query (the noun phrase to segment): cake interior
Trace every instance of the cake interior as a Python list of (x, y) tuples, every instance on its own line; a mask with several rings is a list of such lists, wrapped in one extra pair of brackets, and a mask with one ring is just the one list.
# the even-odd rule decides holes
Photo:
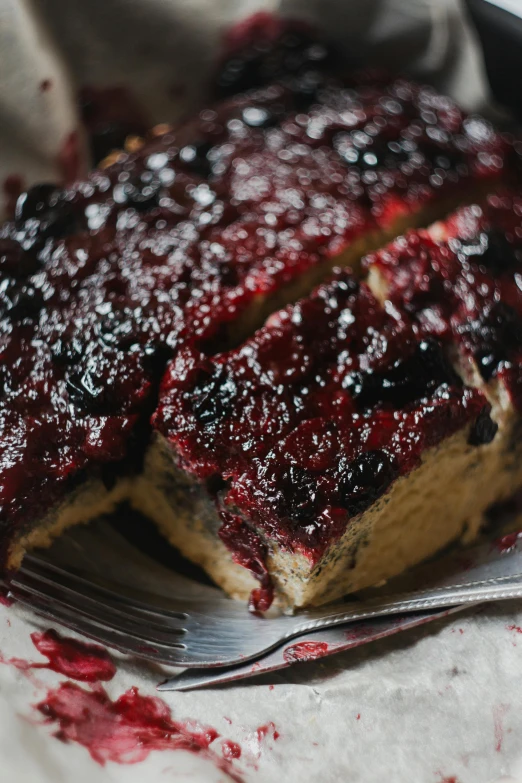
[[(268, 547), (267, 568), (275, 587), (279, 606), (296, 608), (325, 603), (384, 581), (425, 560), (449, 544), (460, 540), (467, 543), (475, 539), (484, 523), (484, 513), (493, 503), (509, 498), (522, 486), (521, 447), (507, 452), (497, 444), (475, 448), (468, 445), (469, 427), (424, 454), (421, 466), (407, 476), (398, 479), (386, 494), (358, 519), (354, 518), (341, 538), (332, 545), (316, 563), (265, 538)], [(218, 531), (222, 524), (214, 503), (198, 482), (176, 467), (169, 443), (157, 434), (147, 455), (144, 473), (135, 485), (131, 501), (136, 508), (153, 520), (167, 540), (186, 557), (199, 565), (232, 597), (247, 600), (259, 584), (251, 573), (233, 560), (230, 550), (219, 540)]]

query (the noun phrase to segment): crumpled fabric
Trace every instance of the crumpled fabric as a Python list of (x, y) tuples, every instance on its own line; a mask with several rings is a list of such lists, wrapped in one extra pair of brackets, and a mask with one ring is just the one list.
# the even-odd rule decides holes
[(4, 216), (11, 211), (18, 191), (40, 181), (64, 182), (83, 174), (90, 164), (89, 145), (78, 107), (78, 99), (103, 92), (110, 111), (124, 116), (130, 113), (145, 127), (160, 122), (173, 122), (202, 105), (219, 62), (240, 39), (275, 28), (285, 19), (307, 23), (348, 58), (399, 70), (430, 81), (457, 98), (466, 108), (480, 108), (486, 100), (487, 90), (474, 37), (455, 0), (229, 0), (25, 0), (0, 0), (0, 208)]

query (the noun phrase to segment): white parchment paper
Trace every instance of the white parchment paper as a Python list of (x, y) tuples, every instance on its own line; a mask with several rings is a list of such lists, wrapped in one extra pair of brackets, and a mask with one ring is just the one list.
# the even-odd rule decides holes
[[(522, 604), (512, 603), (475, 611), (317, 663), (301, 664), (254, 684), (163, 696), (176, 720), (188, 720), (215, 728), (221, 736), (210, 745), (218, 758), (224, 738), (239, 743), (243, 755), (232, 763), (238, 776), (254, 783), (278, 781), (369, 783), (485, 783), (522, 781)], [(59, 153), (69, 135), (80, 127), (74, 98), (79, 86), (127, 86), (153, 122), (172, 120), (202, 101), (209, 74), (222, 49), (224, 33), (229, 26), (253, 13), (265, 11), (308, 20), (351, 52), (363, 53), (372, 62), (390, 63), (433, 82), (455, 96), (467, 109), (483, 108), (488, 99), (480, 59), (471, 32), (458, 5), (450, 0), (258, 0), (38, 0), (0, 0), (0, 184), (10, 175), (22, 176), (24, 183), (60, 178)], [(170, 781), (223, 781), (230, 778), (211, 759), (183, 751), (154, 751), (138, 764), (98, 764), (79, 743), (61, 743), (52, 733), (56, 731), (34, 707), (64, 677), (44, 669), (24, 671), (11, 660), (45, 661), (31, 644), (30, 632), (47, 627), (20, 606), (0, 608), (0, 783), (136, 783)], [(113, 699), (132, 686), (149, 695), (163, 675), (159, 669), (119, 658), (117, 676), (104, 686)], [(261, 739), (256, 729), (272, 722), (273, 728)]]

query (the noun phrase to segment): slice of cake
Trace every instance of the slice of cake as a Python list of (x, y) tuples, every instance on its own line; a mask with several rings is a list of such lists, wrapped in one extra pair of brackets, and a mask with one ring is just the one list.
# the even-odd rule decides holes
[(444, 214), (449, 204), (466, 201), (470, 192), (483, 192), (511, 176), (516, 158), (512, 144), (483, 120), (464, 116), (452, 102), (431, 90), (399, 79), (373, 85), (358, 76), (345, 85), (326, 80), (305, 91), (298, 80), (245, 94), (204, 111), (179, 129), (160, 128), (132, 153), (120, 153), (116, 162), (66, 190), (43, 184), (20, 196), (15, 220), (0, 229), (0, 349), (2, 356), (0, 415), (0, 560), (8, 568), (17, 567), (27, 547), (44, 545), (66, 527), (106, 511), (131, 493), (150, 434), (150, 417), (156, 405), (160, 381), (168, 361), (191, 351), (208, 357), (241, 340), (261, 324), (268, 313), (308, 292), (338, 262), (356, 265), (361, 255), (405, 228)]
[(280, 601), (296, 606), (321, 603), (383, 580), (422, 560), (464, 534), (475, 534), (482, 511), (495, 500), (510, 495), (522, 481), (522, 470), (517, 476), (505, 470), (505, 455), (494, 439), (496, 427), (490, 418), (490, 405), (480, 391), (463, 385), (437, 341), (417, 335), (406, 315), (397, 316), (381, 307), (363, 282), (359, 284), (348, 272), (339, 272), (330, 282), (318, 288), (312, 296), (272, 316), (264, 327), (238, 349), (209, 359), (191, 349), (181, 352), (164, 379), (154, 420), (157, 435), (147, 459), (142, 484), (136, 488), (135, 503), (154, 518), (167, 537), (189, 557), (199, 563), (229, 592), (243, 596), (251, 586), (239, 568), (231, 569), (230, 560), (247, 568), (262, 585), (253, 594), (253, 604), (266, 609), (273, 586)]
[(522, 406), (522, 199), (518, 194), (505, 192), (490, 196), (482, 206), (474, 205), (463, 208), (445, 221), (434, 224), (430, 229), (412, 232), (394, 242), (387, 248), (365, 259), (364, 266), (368, 269), (370, 285), (378, 297), (412, 318), (418, 329), (445, 344), (459, 373), (466, 383), (481, 389), (493, 406), (493, 419), (500, 427), (499, 438), (505, 442), (506, 455), (511, 451), (513, 472), (519, 472), (518, 443), (520, 439)]

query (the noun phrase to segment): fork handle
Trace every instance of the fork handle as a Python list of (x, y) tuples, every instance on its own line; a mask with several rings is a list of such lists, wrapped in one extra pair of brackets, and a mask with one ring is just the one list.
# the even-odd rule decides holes
[(284, 636), (297, 635), (312, 630), (365, 619), (395, 614), (403, 614), (439, 608), (445, 608), (461, 604), (473, 604), (518, 598), (522, 597), (522, 574), (481, 581), (459, 586), (442, 586), (413, 593), (399, 594), (387, 600), (378, 599), (367, 601), (359, 606), (339, 607), (335, 610), (314, 618), (309, 611), (307, 621), (297, 623), (290, 634)]

